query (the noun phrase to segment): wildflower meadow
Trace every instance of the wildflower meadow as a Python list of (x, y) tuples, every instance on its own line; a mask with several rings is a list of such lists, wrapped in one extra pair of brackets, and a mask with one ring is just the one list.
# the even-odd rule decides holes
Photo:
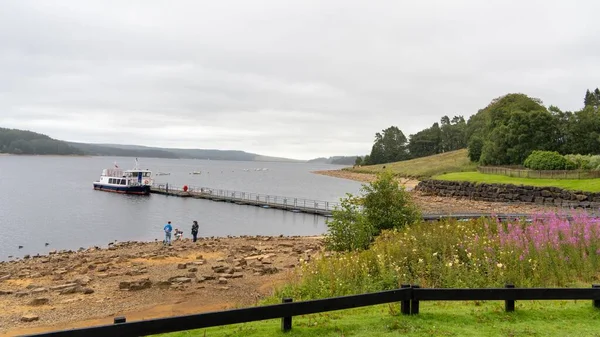
[(323, 255), (298, 269), (295, 281), (281, 290), (282, 295), (305, 299), (353, 294), (397, 288), (401, 284), (418, 284), (423, 287), (458, 287), (463, 288), (502, 287), (506, 284), (514, 284), (519, 287), (552, 287), (587, 286), (600, 280), (600, 220), (584, 213), (554, 214), (537, 214), (532, 220), (500, 221), (496, 219), (482, 219), (467, 221), (453, 221), (421, 222), (393, 230), (383, 231), (368, 250)]

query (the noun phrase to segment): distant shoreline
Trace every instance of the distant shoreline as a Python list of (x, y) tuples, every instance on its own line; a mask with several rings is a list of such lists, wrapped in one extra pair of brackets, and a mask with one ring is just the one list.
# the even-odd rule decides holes
[(60, 157), (92, 157), (94, 156), (86, 155), (82, 155), (70, 154), (66, 155), (56, 154), (22, 154), (4, 153), (0, 153), (0, 156), (23, 156), (32, 157), (36, 156), (51, 157), (55, 157), (53, 156)]

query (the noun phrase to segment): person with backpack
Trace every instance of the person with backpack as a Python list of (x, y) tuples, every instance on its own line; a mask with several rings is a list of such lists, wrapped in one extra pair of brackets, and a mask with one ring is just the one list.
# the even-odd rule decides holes
[(168, 221), (168, 222), (164, 227), (165, 236), (164, 245), (171, 245), (171, 236), (172, 228), (171, 221)]
[(191, 232), (193, 238), (193, 242), (196, 242), (197, 240), (197, 236), (199, 228), (198, 222), (194, 220), (193, 223), (192, 227)]

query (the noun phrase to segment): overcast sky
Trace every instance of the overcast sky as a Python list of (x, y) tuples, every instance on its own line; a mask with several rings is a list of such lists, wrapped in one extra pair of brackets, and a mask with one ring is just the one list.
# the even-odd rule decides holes
[(63, 140), (102, 143), (119, 143), (166, 147), (232, 149), (304, 160), (320, 156), (365, 154), (369, 152), (376, 132), (394, 124), (408, 136), (430, 125), (444, 115), (472, 115), (496, 97), (512, 92), (522, 92), (569, 111), (581, 108), (585, 89), (599, 87), (600, 65), (600, 1), (464, 1), (458, 0), (422, 1), (281, 0), (197, 1), (156, 0), (49, 1), (2, 0), (0, 4), (0, 126), (38, 131)]

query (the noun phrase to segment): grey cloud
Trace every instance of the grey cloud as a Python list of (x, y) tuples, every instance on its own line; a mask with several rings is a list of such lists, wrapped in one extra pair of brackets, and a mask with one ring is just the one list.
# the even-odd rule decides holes
[(589, 1), (574, 2), (520, 1), (326, 1), (84, 1), (51, 1), (4, 1), (0, 15), (0, 125), (41, 131), (61, 139), (95, 142), (120, 142), (144, 145), (236, 149), (298, 158), (369, 153), (375, 131), (397, 124), (407, 135), (430, 125), (444, 115), (471, 115), (497, 97), (509, 92), (523, 92), (565, 109), (579, 109), (585, 89), (596, 87), (600, 69), (595, 63), (600, 55), (600, 35), (595, 21), (600, 3)]

